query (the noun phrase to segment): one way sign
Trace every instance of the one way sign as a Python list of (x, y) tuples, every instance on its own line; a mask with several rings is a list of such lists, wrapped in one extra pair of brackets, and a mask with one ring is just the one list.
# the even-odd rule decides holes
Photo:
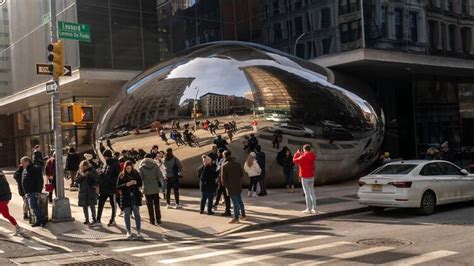
[[(51, 75), (51, 73), (49, 70), (49, 65), (47, 64), (36, 64), (36, 70), (38, 75)], [(64, 72), (63, 76), (72, 76), (72, 70), (71, 66), (67, 65), (65, 65), (64, 68)]]

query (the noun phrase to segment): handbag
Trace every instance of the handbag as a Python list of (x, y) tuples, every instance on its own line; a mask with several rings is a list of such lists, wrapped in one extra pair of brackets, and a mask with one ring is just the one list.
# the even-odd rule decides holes
[(53, 192), (55, 188), (55, 185), (53, 184), (46, 184), (45, 187), (45, 191), (49, 193)]

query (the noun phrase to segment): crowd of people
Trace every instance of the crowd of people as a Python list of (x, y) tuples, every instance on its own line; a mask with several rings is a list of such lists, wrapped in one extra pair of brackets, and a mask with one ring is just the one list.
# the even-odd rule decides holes
[[(110, 142), (107, 149), (99, 149), (104, 159), (102, 164), (90, 154), (84, 154), (82, 158), (73, 148), (69, 148), (66, 160), (67, 177), (71, 180), (70, 191), (78, 191), (78, 206), (83, 209), (85, 225), (101, 225), (105, 205), (108, 201), (111, 207), (111, 213), (107, 226), (116, 226), (117, 206), (120, 210), (119, 216), (123, 215), (127, 238), (132, 238), (131, 218), (135, 220), (136, 237), (141, 239), (141, 222), (140, 208), (144, 197), (148, 211), (150, 224), (154, 225), (161, 224), (160, 198), (166, 199), (166, 208), (182, 209), (180, 202), (180, 182), (183, 166), (179, 159), (174, 155), (172, 149), (160, 150), (157, 144), (148, 151), (131, 149), (120, 152), (112, 151)], [(242, 165), (236, 161), (228, 147), (228, 142), (217, 134), (210, 152), (201, 156), (202, 164), (196, 172), (201, 193), (200, 214), (215, 215), (222, 197), (225, 207), (221, 215), (231, 217), (228, 223), (238, 223), (247, 218), (242, 198), (244, 171), (249, 176), (250, 184), (247, 195), (252, 198), (267, 195), (265, 180), (266, 164), (266, 157), (256, 137), (253, 133), (243, 138), (243, 150), (249, 155)], [(42, 155), (40, 147), (36, 145), (32, 158), (26, 156), (21, 158), (19, 166), (14, 176), (18, 184), (19, 193), (24, 199), (23, 218), (33, 220), (32, 226), (43, 226), (49, 221), (37, 200), (45, 188), (51, 202), (56, 183), (55, 156), (47, 158)], [(282, 167), (288, 191), (294, 192), (293, 176), (295, 165), (299, 166), (299, 175), (306, 199), (306, 208), (303, 213), (316, 213), (316, 199), (314, 189), (314, 164), (316, 156), (309, 145), (305, 145), (294, 154), (286, 146), (277, 154), (277, 162)], [(19, 233), (21, 229), (8, 211), (8, 202), (12, 198), (5, 178), (0, 178), (0, 213), (9, 220), (17, 229)], [(43, 172), (48, 182), (44, 185)], [(171, 191), (174, 195), (174, 201), (172, 205)]]

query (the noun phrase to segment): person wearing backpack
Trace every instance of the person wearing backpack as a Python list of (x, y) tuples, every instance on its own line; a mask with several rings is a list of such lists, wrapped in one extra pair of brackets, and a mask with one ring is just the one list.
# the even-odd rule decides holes
[(182, 176), (181, 171), (182, 167), (181, 163), (173, 154), (172, 148), (168, 148), (164, 159), (163, 164), (166, 170), (166, 183), (167, 189), (166, 193), (167, 209), (171, 209), (171, 203), (170, 205), (171, 199), (170, 200), (171, 192), (173, 188), (176, 205), (175, 206), (176, 209), (181, 209), (182, 207), (179, 203), (179, 180)]
[(203, 164), (198, 170), (198, 175), (200, 186), (201, 194), (202, 194), (201, 198), (200, 207), (200, 213), (203, 214), (207, 201), (207, 215), (213, 215), (214, 213), (212, 210), (215, 193), (217, 189), (217, 180), (218, 176), (216, 163), (215, 165), (212, 160), (208, 155), (203, 155), (202, 158)]
[(160, 184), (163, 177), (162, 173), (159, 166), (152, 158), (153, 156), (150, 154), (146, 154), (144, 159), (140, 162), (139, 172), (142, 178), (143, 186), (143, 191), (145, 195), (146, 202), (149, 215), (150, 222), (152, 225), (161, 224), (160, 198), (159, 194), (160, 192)]

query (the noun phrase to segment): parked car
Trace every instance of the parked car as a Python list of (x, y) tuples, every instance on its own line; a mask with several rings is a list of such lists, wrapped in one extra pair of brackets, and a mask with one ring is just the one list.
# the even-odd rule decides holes
[(381, 213), (386, 207), (414, 208), (418, 208), (421, 214), (429, 215), (435, 212), (436, 206), (446, 204), (474, 200), (474, 175), (468, 173), (468, 171), (460, 168), (450, 162), (438, 160), (433, 161), (417, 160), (409, 160), (390, 163), (383, 166), (359, 180), (359, 190), (358, 192), (359, 202), (372, 208), (375, 213)]
[(279, 122), (288, 122), (290, 121), (290, 117), (288, 115), (279, 113), (273, 113), (266, 115), (265, 119), (268, 121)]
[(286, 134), (303, 137), (314, 137), (314, 131), (310, 129), (303, 126), (293, 124), (283, 123), (278, 123), (271, 126), (267, 129), (271, 132), (281, 132), (282, 134)]

